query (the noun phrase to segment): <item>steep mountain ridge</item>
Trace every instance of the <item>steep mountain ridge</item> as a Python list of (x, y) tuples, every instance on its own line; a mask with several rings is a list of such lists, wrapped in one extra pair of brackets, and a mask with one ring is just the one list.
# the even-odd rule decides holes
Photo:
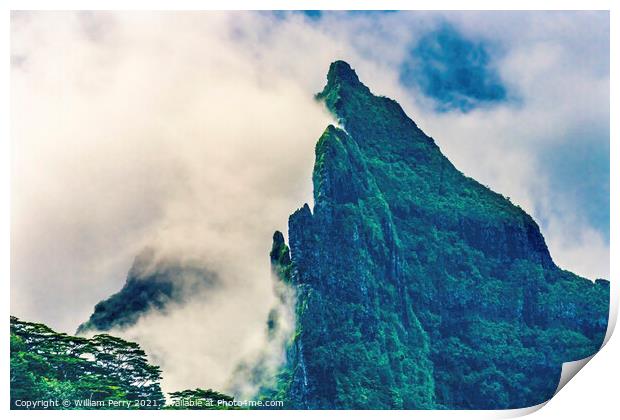
[(281, 279), (295, 286), (297, 325), (277, 387), (267, 396), (284, 399), (291, 408), (514, 408), (534, 405), (549, 399), (557, 386), (563, 362), (589, 357), (601, 346), (608, 322), (609, 282), (600, 279), (595, 283), (558, 268), (553, 262), (537, 223), (518, 206), (458, 171), (394, 100), (373, 95), (347, 63), (338, 60), (330, 66), (325, 87), (317, 96), (335, 116), (342, 128), (329, 126), (318, 141), (313, 175), (314, 209), (305, 204), (289, 218), (290, 254), (283, 240), (273, 244), (272, 262)]

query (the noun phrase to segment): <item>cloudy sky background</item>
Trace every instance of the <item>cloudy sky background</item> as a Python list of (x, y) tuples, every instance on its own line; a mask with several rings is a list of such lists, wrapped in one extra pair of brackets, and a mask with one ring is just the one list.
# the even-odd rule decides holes
[[(167, 387), (225, 386), (235, 365), (264, 345), (264, 322), (274, 301), (268, 263), (272, 231), (286, 229), (288, 215), (310, 199), (314, 144), (331, 118), (312, 96), (322, 89), (330, 61), (346, 59), (373, 92), (394, 98), (461, 171), (507, 196), (535, 216), (557, 265), (589, 278), (609, 277), (609, 15), (605, 12), (355, 12), (260, 12), (124, 13), (15, 12), (11, 19), (11, 82), (12, 164), (11, 313), (70, 333), (90, 315), (95, 304), (121, 288), (133, 258), (147, 245), (168, 256), (202, 259), (228, 285), (166, 315), (151, 313), (132, 329), (118, 333), (141, 342), (163, 367)], [(205, 338), (204, 325), (212, 327), (212, 334)]]

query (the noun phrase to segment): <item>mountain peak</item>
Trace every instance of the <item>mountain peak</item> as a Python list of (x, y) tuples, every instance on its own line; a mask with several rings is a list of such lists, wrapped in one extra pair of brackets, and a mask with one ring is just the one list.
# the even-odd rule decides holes
[(355, 84), (361, 83), (356, 73), (352, 68), (347, 62), (341, 60), (337, 60), (330, 64), (329, 70), (327, 75), (328, 83), (329, 84), (344, 82)]
[[(327, 75), (327, 83), (322, 92), (317, 95), (317, 99), (326, 99), (332, 96), (338, 96), (342, 90), (350, 90), (350, 89), (370, 92), (368, 88), (360, 81), (358, 76), (354, 69), (346, 62), (341, 60), (338, 60), (331, 63)], [(330, 101), (328, 100), (328, 106)]]

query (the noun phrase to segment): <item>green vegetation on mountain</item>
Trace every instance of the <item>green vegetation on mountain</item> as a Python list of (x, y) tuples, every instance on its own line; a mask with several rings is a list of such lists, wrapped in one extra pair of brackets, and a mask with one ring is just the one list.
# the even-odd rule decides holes
[(347, 63), (340, 61), (331, 64), (327, 85), (317, 96), (335, 116), (341, 128), (329, 125), (317, 143), (313, 177), (314, 208), (305, 205), (289, 218), (289, 250), (280, 235), (275, 235), (271, 258), (277, 274), (296, 289), (296, 331), (287, 351), (287, 359), (274, 389), (263, 393), (265, 398), (282, 398), (290, 408), (498, 409), (531, 406), (550, 399), (558, 385), (562, 363), (590, 356), (600, 348), (608, 325), (609, 283), (604, 280), (590, 281), (556, 267), (535, 221), (518, 206), (458, 171), (394, 100), (373, 95)]

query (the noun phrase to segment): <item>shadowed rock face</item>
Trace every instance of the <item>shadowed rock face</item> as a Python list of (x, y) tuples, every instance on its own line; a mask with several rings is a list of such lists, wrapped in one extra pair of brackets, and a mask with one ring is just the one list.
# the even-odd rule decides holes
[(147, 250), (135, 258), (134, 262), (127, 276), (126, 283), (119, 292), (98, 303), (88, 321), (80, 325), (77, 331), (77, 335), (91, 331), (108, 331), (114, 328), (124, 328), (134, 325), (141, 316), (152, 310), (164, 311), (173, 303), (181, 304), (191, 297), (217, 285), (216, 276), (197, 262), (183, 262), (176, 260), (157, 260), (152, 251)]
[(317, 143), (313, 178), (315, 208), (304, 205), (289, 218), (289, 251), (281, 234), (275, 234), (271, 260), (277, 274), (296, 289), (296, 330), (276, 387), (266, 395), (284, 399), (290, 408), (434, 408), (467, 409), (515, 408), (536, 405), (552, 397), (558, 383), (563, 362), (584, 358), (598, 351), (608, 326), (609, 282), (602, 280), (593, 282), (556, 267), (535, 221), (518, 206), (458, 171), (440, 151), (434, 140), (423, 133), (394, 100), (373, 95), (347, 63), (338, 60), (330, 66), (327, 85), (317, 96), (336, 117), (341, 128), (329, 125)]

